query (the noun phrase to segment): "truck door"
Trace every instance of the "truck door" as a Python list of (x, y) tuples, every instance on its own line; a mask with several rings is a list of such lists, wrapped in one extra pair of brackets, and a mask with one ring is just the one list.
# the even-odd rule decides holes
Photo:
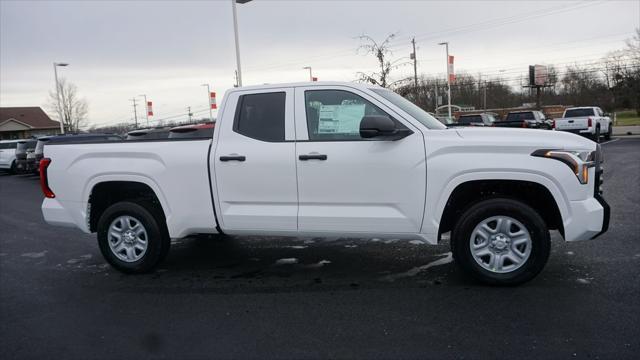
[(295, 150), (293, 88), (285, 89), (280, 88), (275, 90), (232, 92), (225, 101), (221, 118), (216, 127), (215, 151), (211, 158), (213, 176), (216, 180), (214, 194), (218, 201), (217, 216), (224, 230), (232, 233), (236, 230), (296, 231), (298, 207)]
[[(296, 88), (296, 156), (299, 200), (298, 229), (304, 231), (355, 233), (419, 233), (421, 225), (425, 199), (426, 171), (424, 143), (422, 133), (410, 123), (396, 115), (383, 103), (363, 91), (348, 87), (333, 86), (323, 87)], [(411, 135), (396, 141), (379, 138), (361, 138), (359, 132), (360, 121), (364, 115), (376, 115), (389, 116), (395, 123), (397, 128), (408, 128), (413, 131)]]

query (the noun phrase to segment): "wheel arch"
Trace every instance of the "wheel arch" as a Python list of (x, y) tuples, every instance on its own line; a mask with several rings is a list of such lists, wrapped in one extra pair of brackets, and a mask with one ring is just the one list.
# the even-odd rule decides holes
[(563, 220), (566, 216), (567, 210), (566, 203), (557, 188), (541, 181), (536, 181), (532, 179), (515, 179), (488, 178), (484, 179), (473, 179), (459, 182), (452, 187), (451, 191), (441, 199), (442, 205), (438, 208), (442, 209), (439, 215), (438, 238), (444, 233), (452, 230), (458, 218), (466, 209), (480, 201), (491, 198), (503, 197), (521, 201), (530, 206), (541, 215), (549, 229), (556, 229), (564, 236), (564, 227)]
[(102, 181), (95, 181), (89, 188), (87, 198), (87, 224), (90, 232), (95, 232), (99, 218), (109, 206), (118, 202), (129, 200), (141, 199), (155, 206), (159, 214), (163, 216), (166, 226), (166, 220), (169, 214), (166, 202), (159, 191), (147, 182), (139, 179), (120, 180), (108, 179), (102, 179)]

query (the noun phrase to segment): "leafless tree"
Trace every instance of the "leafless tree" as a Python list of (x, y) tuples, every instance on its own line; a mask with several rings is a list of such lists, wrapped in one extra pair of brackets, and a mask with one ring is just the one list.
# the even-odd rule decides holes
[(405, 65), (409, 64), (406, 58), (401, 58), (394, 60), (389, 59), (393, 56), (390, 46), (393, 39), (395, 38), (396, 34), (389, 34), (382, 42), (378, 42), (370, 36), (363, 34), (357, 38), (362, 42), (357, 52), (362, 52), (368, 55), (373, 55), (377, 60), (379, 71), (370, 73), (358, 72), (357, 75), (359, 81), (366, 82), (387, 88), (392, 87), (410, 79), (409, 77), (394, 81), (389, 80), (391, 71)]
[(72, 132), (76, 132), (87, 125), (88, 105), (86, 99), (79, 97), (78, 93), (77, 86), (63, 78), (58, 80), (58, 89), (60, 97), (60, 102), (58, 102), (57, 94), (55, 90), (49, 92), (49, 109), (59, 117), (62, 116), (62, 119), (65, 129)]

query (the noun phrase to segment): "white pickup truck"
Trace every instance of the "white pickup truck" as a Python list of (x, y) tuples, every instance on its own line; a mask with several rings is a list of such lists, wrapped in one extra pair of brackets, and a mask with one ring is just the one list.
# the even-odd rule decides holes
[(594, 141), (599, 142), (602, 135), (607, 140), (611, 139), (612, 132), (612, 122), (610, 118), (604, 115), (603, 111), (598, 107), (572, 107), (565, 110), (562, 118), (554, 119), (554, 130), (570, 132), (590, 137)]
[(171, 239), (197, 234), (257, 235), (421, 239), (436, 245), (444, 233), (450, 232), (452, 254), (462, 269), (483, 282), (495, 284), (517, 284), (531, 279), (543, 269), (550, 252), (550, 229), (557, 229), (566, 241), (590, 240), (608, 230), (609, 208), (599, 192), (601, 151), (595, 142), (572, 134), (535, 130), (484, 128), (447, 128), (430, 115), (390, 90), (361, 84), (318, 82), (236, 88), (225, 94), (212, 139), (168, 139), (100, 143), (54, 144), (45, 147), (45, 156), (40, 165), (42, 188), (46, 196), (41, 207), (47, 223), (77, 227), (87, 233), (96, 232), (101, 252), (109, 263), (123, 272), (151, 271), (167, 254)]

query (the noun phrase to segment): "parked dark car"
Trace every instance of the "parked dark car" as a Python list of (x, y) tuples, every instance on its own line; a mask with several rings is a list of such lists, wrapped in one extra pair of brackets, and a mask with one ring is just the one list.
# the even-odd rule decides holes
[(191, 125), (187, 125), (171, 128), (169, 134), (169, 138), (212, 138), (215, 124), (211, 122), (208, 123)]
[(494, 126), (499, 127), (509, 127), (532, 128), (548, 128), (545, 115), (541, 111), (533, 110), (528, 110), (524, 111), (519, 111), (509, 112), (505, 120), (499, 121), (494, 121)]
[(59, 143), (84, 143), (100, 141), (120, 141), (124, 139), (121, 136), (113, 134), (63, 134), (65, 135), (50, 136), (38, 138), (38, 140), (34, 152), (33, 160), (27, 162), (27, 170), (37, 173), (39, 169), (38, 168), (39, 163), (43, 156), (44, 147), (46, 144)]
[(19, 141), (17, 146), (15, 155), (16, 157), (16, 173), (22, 173), (27, 172), (27, 157), (28, 153), (34, 152), (37, 143), (37, 139), (32, 139), (26, 140)]
[(159, 128), (140, 129), (134, 130), (127, 133), (125, 140), (144, 140), (161, 139), (165, 139), (169, 137), (169, 133), (170, 127), (157, 127)]
[(486, 113), (482, 113), (480, 114), (470, 114), (460, 115), (456, 123), (447, 125), (450, 126), (493, 126), (493, 124), (496, 120), (492, 114)]

